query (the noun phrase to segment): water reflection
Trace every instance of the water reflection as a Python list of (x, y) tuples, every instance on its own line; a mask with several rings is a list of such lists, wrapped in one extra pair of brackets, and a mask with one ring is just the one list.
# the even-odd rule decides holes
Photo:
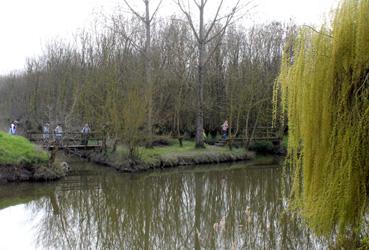
[(42, 196), (28, 203), (27, 209), (32, 211), (37, 221), (35, 231), (37, 247), (63, 249), (317, 249), (325, 247), (324, 243), (318, 239), (294, 216), (285, 211), (286, 201), (281, 192), (281, 168), (274, 166), (247, 167), (240, 165), (232, 169), (221, 167), (199, 169), (135, 175), (122, 175), (105, 169), (82, 166), (81, 171), (61, 182), (52, 185)]

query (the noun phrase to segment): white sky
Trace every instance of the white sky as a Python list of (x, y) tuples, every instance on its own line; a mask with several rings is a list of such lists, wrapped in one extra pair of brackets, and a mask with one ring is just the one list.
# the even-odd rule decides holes
[[(123, 5), (123, 0), (22, 0), (0, 0), (0, 74), (7, 74), (13, 71), (24, 69), (26, 58), (33, 57), (41, 54), (43, 49), (48, 42), (54, 39), (62, 39), (66, 40), (71, 39), (71, 34), (84, 27), (88, 26), (95, 15), (101, 12), (107, 15), (113, 12), (118, 4)], [(323, 21), (332, 8), (337, 6), (338, 0), (254, 0), (253, 4), (257, 5), (251, 12), (251, 20), (256, 22), (281, 21), (287, 21), (291, 18), (298, 24), (306, 23), (318, 25)], [(177, 11), (177, 7), (170, 3), (174, 0), (164, 0), (161, 9), (161, 14), (169, 15)], [(140, 0), (128, 0), (136, 3)], [(209, 5), (216, 0), (209, 0)], [(225, 0), (226, 3), (231, 0)]]

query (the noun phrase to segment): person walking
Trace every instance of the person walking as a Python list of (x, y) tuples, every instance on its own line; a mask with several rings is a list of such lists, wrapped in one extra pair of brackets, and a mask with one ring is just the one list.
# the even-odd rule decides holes
[(227, 138), (228, 130), (229, 124), (228, 126), (228, 122), (226, 119), (222, 125), (221, 124), (222, 132), (222, 139), (226, 140)]
[(57, 144), (62, 145), (62, 142), (63, 130), (60, 123), (59, 123), (55, 129), (54, 130), (55, 136), (55, 140)]
[(42, 129), (43, 135), (42, 134), (43, 138), (43, 142), (44, 144), (48, 144), (50, 136), (49, 123), (45, 123)]

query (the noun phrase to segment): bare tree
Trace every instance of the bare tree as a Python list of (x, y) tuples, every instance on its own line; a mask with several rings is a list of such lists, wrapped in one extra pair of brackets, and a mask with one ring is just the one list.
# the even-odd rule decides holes
[(127, 0), (123, 0), (133, 14), (139, 18), (143, 22), (145, 26), (145, 43), (144, 50), (145, 62), (144, 60), (145, 66), (145, 80), (147, 88), (148, 108), (148, 120), (147, 124), (148, 136), (148, 146), (151, 146), (152, 140), (152, 128), (153, 124), (152, 120), (153, 108), (152, 94), (153, 90), (152, 72), (152, 68), (151, 37), (151, 30), (152, 22), (163, 0), (160, 0), (155, 9), (152, 15), (150, 15), (150, 0), (142, 0), (145, 6), (145, 15), (138, 14), (140, 13), (132, 7)]
[[(222, 15), (220, 14), (224, 0), (220, 1), (213, 17), (209, 24), (206, 25), (204, 18), (206, 4), (208, 3), (208, 0), (192, 0), (198, 9), (199, 19), (199, 25), (196, 29), (194, 22), (194, 18), (191, 14), (189, 6), (186, 8), (182, 0), (177, 0), (177, 4), (184, 15), (188, 23), (191, 28), (196, 40), (198, 49), (197, 72), (198, 70), (197, 80), (196, 97), (197, 101), (196, 126), (196, 147), (204, 147), (203, 135), (204, 117), (204, 94), (203, 94), (205, 74), (205, 68), (209, 60), (219, 44), (227, 28), (231, 23), (239, 9), (240, 0), (238, 0), (234, 6), (228, 14)], [(217, 46), (206, 55), (206, 45), (208, 44), (215, 39)], [(221, 27), (214, 32), (214, 27)]]
[[(144, 142), (150, 143), (147, 136), (149, 91), (152, 111), (152, 131), (158, 134), (184, 136), (190, 136), (203, 127), (210, 133), (214, 140), (221, 121), (226, 117), (230, 125), (229, 138), (241, 136), (251, 141), (258, 130), (256, 128), (270, 126), (272, 114), (272, 87), (279, 68), (283, 45), (287, 42), (293, 27), (275, 23), (248, 28), (232, 24), (236, 18), (233, 13), (233, 22), (218, 17), (206, 24), (203, 20), (202, 39), (202, 59), (198, 60), (200, 33), (196, 30), (199, 19), (195, 17), (191, 27), (186, 20), (180, 20), (174, 16), (169, 19), (160, 19), (151, 24), (149, 51), (149, 58), (145, 52), (145, 29), (141, 19), (134, 15), (127, 17), (120, 14), (109, 19), (100, 27), (85, 31), (77, 37), (76, 43), (54, 42), (47, 47), (43, 55), (30, 61), (25, 72), (0, 78), (0, 122), (5, 129), (10, 119), (32, 122), (32, 129), (37, 129), (41, 123), (47, 121), (53, 124), (59, 121), (64, 123), (66, 129), (77, 129), (84, 121), (94, 125), (93, 130), (104, 130), (112, 142), (134, 145), (141, 139), (140, 145)], [(145, 78), (145, 58), (149, 59), (150, 91)], [(201, 127), (194, 122), (198, 116), (199, 96), (201, 97)], [(142, 124), (126, 113), (128, 111), (143, 118)], [(198, 94), (199, 78), (203, 81), (201, 86), (204, 96)], [(129, 104), (129, 99), (135, 100), (139, 95), (140, 104)], [(209, 5), (203, 19), (212, 12)], [(129, 93), (138, 89), (140, 94)], [(219, 20), (215, 25), (212, 21)], [(202, 62), (199, 66), (195, 61)], [(196, 3), (192, 0), (188, 3)]]

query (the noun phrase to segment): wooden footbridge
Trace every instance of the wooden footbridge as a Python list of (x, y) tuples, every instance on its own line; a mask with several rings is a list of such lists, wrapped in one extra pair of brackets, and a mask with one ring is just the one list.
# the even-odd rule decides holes
[(261, 141), (267, 141), (272, 142), (273, 145), (279, 145), (281, 142), (283, 137), (283, 133), (278, 129), (274, 127), (256, 127), (254, 131), (255, 132), (250, 131), (248, 136), (228, 138), (226, 139), (222, 139), (214, 145), (221, 146), (227, 145), (238, 144), (248, 145), (252, 142)]
[(102, 133), (89, 133), (87, 136), (77, 132), (66, 132), (62, 134), (61, 138), (59, 138), (54, 134), (46, 134), (35, 132), (29, 132), (25, 135), (29, 140), (35, 143), (41, 145), (45, 149), (50, 151), (54, 151), (63, 150), (68, 153), (76, 154), (77, 155), (81, 155), (81, 152), (90, 151), (102, 151), (106, 142)]

